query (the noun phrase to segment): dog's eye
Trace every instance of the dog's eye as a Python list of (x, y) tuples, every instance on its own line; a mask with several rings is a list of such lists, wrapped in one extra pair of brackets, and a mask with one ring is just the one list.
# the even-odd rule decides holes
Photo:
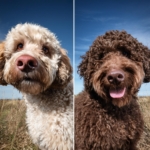
[(104, 56), (104, 54), (102, 52), (100, 55), (99, 53), (99, 58), (97, 59), (101, 60)]
[(47, 46), (43, 46), (42, 49), (45, 54), (48, 54), (49, 52), (49, 48)]
[(122, 51), (122, 55), (129, 58), (130, 56), (130, 52), (126, 51)]
[(97, 54), (95, 53), (94, 59), (95, 58), (96, 60), (100, 60), (103, 59), (104, 55), (103, 53)]
[(21, 43), (20, 42), (17, 46), (17, 50), (22, 50), (23, 48), (23, 44)]

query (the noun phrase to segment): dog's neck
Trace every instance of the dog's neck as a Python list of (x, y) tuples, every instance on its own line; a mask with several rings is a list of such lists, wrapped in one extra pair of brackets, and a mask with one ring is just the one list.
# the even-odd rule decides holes
[(73, 95), (73, 87), (72, 83), (69, 83), (67, 86), (61, 89), (58, 89), (48, 88), (44, 91), (43, 92), (36, 95), (29, 94), (25, 93), (23, 94), (24, 96), (24, 98), (27, 102), (32, 103), (42, 103), (46, 105), (46, 104), (53, 105), (53, 104), (56, 105), (63, 101), (63, 102), (67, 103), (71, 103), (70, 102), (73, 98), (72, 99)]
[(100, 110), (101, 109), (104, 112), (108, 112), (106, 113), (110, 115), (108, 116), (116, 117), (114, 118), (122, 120), (126, 118), (124, 118), (124, 113), (127, 114), (129, 114), (129, 117), (131, 113), (134, 114), (134, 111), (138, 109), (139, 109), (139, 104), (138, 106), (137, 99), (139, 98), (135, 97), (132, 97), (132, 99), (129, 104), (125, 105), (126, 106), (119, 107), (114, 105), (110, 102), (106, 102), (106, 100), (99, 96), (94, 92), (92, 92), (88, 93), (90, 92), (87, 93), (86, 91), (86, 95), (89, 95), (90, 101), (94, 103), (96, 102), (97, 108), (98, 106)]

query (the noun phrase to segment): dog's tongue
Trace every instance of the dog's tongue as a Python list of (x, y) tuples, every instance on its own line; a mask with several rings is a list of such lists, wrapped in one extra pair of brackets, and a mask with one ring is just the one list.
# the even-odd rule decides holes
[(124, 96), (126, 88), (125, 87), (123, 88), (110, 89), (110, 91), (109, 92), (111, 97), (114, 98), (120, 98)]

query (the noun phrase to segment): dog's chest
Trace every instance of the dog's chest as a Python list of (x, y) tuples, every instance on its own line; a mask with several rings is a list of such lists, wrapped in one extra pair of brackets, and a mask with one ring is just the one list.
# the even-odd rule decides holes
[(66, 92), (65, 99), (60, 95), (59, 96), (55, 93), (52, 100), (51, 99), (51, 95), (49, 100), (47, 101), (42, 101), (41, 98), (35, 102), (35, 100), (34, 99), (30, 101), (26, 100), (27, 104), (27, 123), (29, 131), (34, 143), (36, 143), (41, 149), (45, 150), (54, 149), (58, 149), (56, 148), (67, 150), (71, 149), (73, 140), (73, 135), (72, 137), (73, 129), (73, 112), (72, 99), (72, 95), (67, 93)]
[[(124, 117), (121, 113), (122, 116), (117, 117), (116, 112), (113, 116), (113, 114), (109, 114), (107, 111), (103, 110), (100, 110), (102, 111), (98, 114), (97, 115), (97, 120), (96, 120), (92, 123), (96, 122), (94, 127), (93, 125), (91, 129), (90, 130), (90, 135), (89, 139), (90, 141), (93, 140), (93, 136), (95, 139), (99, 139), (100, 143), (100, 147), (102, 146), (103, 148), (108, 149), (129, 149), (128, 147), (130, 142), (134, 139), (136, 138), (136, 136), (140, 134), (142, 130), (142, 122), (141, 118), (135, 118), (137, 117), (136, 113), (131, 113), (126, 112), (126, 115), (124, 112)], [(111, 113), (113, 113), (112, 111)], [(95, 116), (96, 118), (96, 115)]]
[(88, 99), (83, 101), (80, 99), (76, 99), (76, 106), (78, 106), (76, 110), (76, 123), (77, 121), (76, 128), (76, 146), (82, 147), (83, 150), (85, 146), (87, 148), (85, 149), (97, 150), (95, 149), (112, 150), (125, 150), (129, 149), (130, 144), (138, 138), (142, 131), (143, 127), (143, 122), (140, 111), (138, 106), (135, 102), (129, 106), (128, 107), (120, 108), (113, 107), (107, 106), (109, 105), (104, 106), (97, 102), (93, 100)]

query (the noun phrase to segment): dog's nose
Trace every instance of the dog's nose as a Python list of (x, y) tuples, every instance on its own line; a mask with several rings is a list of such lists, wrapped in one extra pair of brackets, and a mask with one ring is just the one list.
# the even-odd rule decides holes
[(122, 82), (123, 80), (124, 82), (124, 73), (121, 71), (111, 71), (113, 72), (109, 72), (108, 76), (107, 74), (107, 78), (109, 82), (109, 83), (118, 84)]
[(35, 69), (38, 65), (38, 64), (37, 60), (33, 57), (29, 55), (23, 55), (19, 57), (18, 57), (16, 61), (16, 66), (17, 64), (18, 69), (24, 72), (29, 72)]

